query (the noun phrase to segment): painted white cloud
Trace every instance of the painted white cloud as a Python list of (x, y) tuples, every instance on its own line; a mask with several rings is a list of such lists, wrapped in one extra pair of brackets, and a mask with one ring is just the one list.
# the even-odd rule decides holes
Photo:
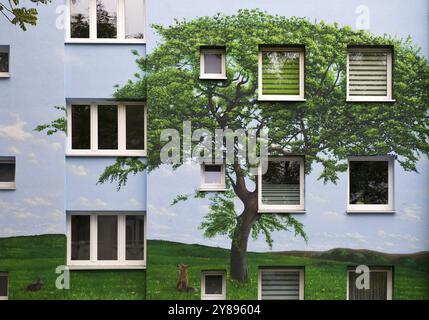
[(389, 233), (383, 230), (378, 230), (377, 233), (379, 237), (386, 239), (394, 239), (402, 241), (415, 242), (416, 242), (420, 240), (416, 237), (410, 234), (403, 234), (393, 233)]
[(48, 199), (40, 196), (36, 196), (32, 197), (24, 198), (23, 202), (31, 206), (51, 206), (52, 204)]
[(6, 125), (2, 124), (0, 126), (0, 137), (13, 140), (24, 141), (29, 139), (32, 138), (32, 134), (28, 133), (24, 128), (25, 127), (27, 123), (22, 120), (17, 114), (15, 117), (15, 123)]
[(102, 200), (97, 198), (95, 201), (96, 208), (97, 207), (106, 207), (108, 204)]
[(148, 210), (148, 214), (157, 216), (166, 217), (173, 217), (177, 216), (177, 214), (171, 210), (165, 207), (157, 207), (153, 205), (149, 205)]
[(77, 176), (82, 176), (80, 177), (86, 176), (90, 173), (89, 172), (87, 168), (85, 166), (81, 165), (69, 165), (68, 167), (70, 172)]
[(407, 207), (406, 207), (400, 212), (399, 217), (400, 219), (412, 222), (416, 222), (420, 221), (420, 214), (419, 216), (420, 211), (420, 207), (416, 205), (412, 205)]
[(141, 202), (139, 201), (135, 198), (130, 198), (128, 201), (130, 205), (135, 206), (133, 207), (137, 207), (141, 206)]
[(13, 155), (20, 155), (22, 152), (16, 147), (12, 146), (7, 149), (9, 153), (10, 152)]

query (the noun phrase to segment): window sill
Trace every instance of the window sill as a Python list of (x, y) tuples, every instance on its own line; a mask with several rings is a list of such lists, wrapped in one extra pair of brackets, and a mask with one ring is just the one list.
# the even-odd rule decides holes
[(0, 78), (7, 78), (5, 79), (10, 78), (10, 73), (4, 72), (0, 72)]
[(201, 80), (226, 80), (229, 79), (225, 76), (212, 76), (206, 75), (202, 75), (198, 78)]
[(304, 98), (295, 98), (284, 96), (275, 96), (271, 97), (267, 96), (258, 96), (258, 101), (279, 102), (304, 102), (307, 100)]
[(100, 265), (78, 265), (68, 264), (67, 267), (71, 270), (119, 270), (123, 269), (123, 270), (127, 269), (138, 270), (146, 269), (146, 264), (142, 265)]
[(98, 150), (90, 151), (92, 150), (78, 151), (74, 151), (67, 151), (66, 153), (66, 157), (146, 157), (147, 154), (146, 151), (139, 151), (135, 152), (131, 151), (123, 151), (119, 152), (115, 151), (106, 151), (106, 152)]
[(227, 190), (226, 187), (222, 186), (217, 187), (217, 186), (215, 187), (200, 187), (199, 191), (204, 192), (225, 192)]
[(270, 213), (275, 214), (279, 213), (280, 214), (284, 213), (287, 214), (287, 213), (294, 214), (305, 214), (307, 210), (303, 209), (289, 209), (291, 210), (285, 209), (277, 209), (265, 208), (261, 208), (263, 209), (258, 209), (258, 213)]
[(372, 210), (358, 210), (354, 209), (356, 210), (346, 210), (346, 213), (349, 214), (394, 214), (397, 212), (394, 210), (376, 210), (378, 209)]
[(368, 98), (362, 99), (353, 99), (347, 98), (346, 101), (348, 103), (394, 103), (397, 101), (394, 99), (366, 99)]
[(2, 186), (0, 182), (0, 191), (15, 191), (16, 189), (16, 185), (4, 185)]
[(113, 39), (98, 39), (94, 40), (90, 39), (67, 39), (64, 44), (115, 44), (119, 45), (136, 44), (146, 44), (146, 40), (137, 40), (125, 39), (121, 40)]

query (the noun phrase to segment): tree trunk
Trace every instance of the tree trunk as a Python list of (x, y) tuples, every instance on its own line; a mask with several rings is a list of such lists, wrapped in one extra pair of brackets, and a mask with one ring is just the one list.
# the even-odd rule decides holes
[[(247, 250), (248, 239), (254, 223), (257, 218), (258, 214), (257, 209), (257, 204), (245, 204), (245, 208), (243, 212), (237, 219), (237, 225), (234, 231), (234, 237), (231, 245), (230, 260), (230, 265), (231, 279), (244, 283), (248, 281), (248, 273)], [(254, 201), (248, 201), (251, 202), (256, 202)]]

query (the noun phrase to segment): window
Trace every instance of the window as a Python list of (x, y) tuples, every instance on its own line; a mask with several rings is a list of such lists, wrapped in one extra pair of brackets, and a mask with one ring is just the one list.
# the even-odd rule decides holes
[(392, 97), (392, 48), (386, 48), (352, 47), (348, 49), (347, 72), (347, 101), (394, 101)]
[(265, 268), (260, 268), (258, 276), (258, 300), (304, 300), (304, 268), (280, 268), (274, 267), (272, 268), (269, 267)]
[(15, 157), (0, 157), (0, 190), (14, 190), (16, 187), (15, 179), (16, 163)]
[(363, 275), (355, 273), (355, 268), (349, 268), (348, 272), (347, 285), (347, 300), (392, 300), (392, 267), (384, 268), (374, 267), (370, 268), (369, 281), (369, 289), (364, 288), (360, 289), (356, 286), (356, 281), (358, 277)]
[(393, 211), (393, 159), (388, 157), (353, 157), (349, 159), (348, 211), (353, 212), (368, 212)]
[(68, 41), (73, 42), (144, 42), (145, 22), (145, 0), (68, 0), (69, 16), (69, 22)]
[(200, 79), (226, 79), (226, 57), (225, 48), (201, 48), (200, 53)]
[(145, 231), (145, 215), (142, 213), (134, 213), (130, 212), (122, 213), (101, 212), (87, 213), (76, 213), (70, 212), (67, 216), (67, 262), (70, 268), (81, 269), (95, 269), (146, 268), (146, 255), (145, 248), (146, 244)]
[(304, 212), (304, 157), (273, 157), (268, 159), (268, 163), (266, 172), (262, 174), (262, 166), (259, 167), (258, 184), (258, 196), (259, 212), (272, 212), (276, 213), (287, 212)]
[(6, 45), (0, 45), (0, 78), (6, 78), (10, 77), (9, 67), (10, 65), (10, 47)]
[(304, 101), (304, 48), (300, 47), (261, 47), (259, 51), (258, 82), (258, 99), (270, 101)]
[(0, 300), (8, 300), (8, 273), (6, 272), (0, 272)]
[(213, 270), (211, 271), (203, 271), (201, 277), (201, 300), (226, 300), (226, 271), (222, 270)]
[(68, 107), (68, 146), (67, 155), (86, 156), (146, 156), (145, 146), (146, 128), (146, 113), (144, 105), (130, 104), (120, 104), (116, 105), (98, 104), (73, 104)]
[(225, 182), (225, 166), (222, 164), (206, 164), (204, 162), (201, 166), (200, 191), (223, 191), (226, 189)]

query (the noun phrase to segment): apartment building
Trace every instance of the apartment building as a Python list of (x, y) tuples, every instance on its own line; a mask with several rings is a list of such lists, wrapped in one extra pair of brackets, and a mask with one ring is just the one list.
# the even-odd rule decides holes
[[(47, 6), (39, 6), (38, 24), (24, 32), (0, 19), (0, 237), (52, 234), (65, 234), (64, 263), (72, 272), (72, 280), (106, 271), (125, 287), (129, 286), (129, 272), (144, 274), (144, 298), (151, 299), (268, 299), (286, 300), (319, 299), (366, 299), (385, 300), (427, 297), (427, 287), (418, 284), (427, 275), (414, 253), (429, 250), (428, 185), (428, 158), (423, 154), (417, 163), (418, 173), (404, 171), (395, 153), (377, 154), (348, 154), (346, 162), (347, 170), (339, 173), (337, 184), (320, 182), (321, 165), (316, 163), (310, 173), (305, 173), (306, 158), (303, 154), (270, 155), (266, 172), (261, 171), (248, 185), (257, 186), (257, 215), (290, 214), (304, 227), (308, 242), (285, 230), (265, 230), (273, 239), (272, 251), (291, 251), (295, 253), (272, 255), (263, 238), (248, 241), (248, 287), (241, 289), (233, 284), (229, 257), (231, 244), (228, 231), (210, 238), (202, 223), (213, 208), (212, 196), (232, 190), (228, 167), (224, 164), (206, 162), (183, 165), (175, 171), (165, 164), (150, 173), (129, 174), (126, 185), (117, 190), (116, 183), (97, 183), (101, 173), (119, 157), (135, 157), (146, 163), (149, 152), (160, 152), (148, 149), (147, 130), (151, 117), (146, 101), (114, 99), (114, 92), (140, 72), (136, 59), (152, 53), (166, 40), (151, 25), (174, 26), (175, 20), (191, 22), (206, 15), (213, 22), (217, 13), (236, 15), (239, 9), (259, 9), (269, 15), (299, 17), (365, 29), (377, 35), (412, 36), (414, 43), (423, 48), (421, 54), (427, 61), (428, 53), (427, 15), (428, 3), (417, 0), (406, 14), (403, 4), (385, 0), (366, 6), (334, 0), (328, 1), (330, 6), (322, 6), (315, 0), (302, 5), (273, 1), (216, 1), (209, 4), (194, 0), (179, 2), (171, 0), (59, 0)], [(255, 102), (286, 106), (310, 101), (308, 66), (312, 47), (301, 43), (276, 43), (259, 40), (247, 68), (257, 72)], [(403, 70), (397, 67), (395, 44), (349, 43), (344, 47), (345, 79), (344, 104), (385, 104), (395, 108), (409, 103), (396, 100), (394, 74)], [(235, 54), (219, 34), (216, 40), (199, 38), (186, 54), (197, 57), (194, 67), (199, 68), (196, 81), (204, 86), (211, 83), (230, 83)], [(9, 267), (0, 251), (0, 299), (20, 297), (20, 268)], [(68, 129), (48, 136), (33, 129), (64, 116)], [(355, 286), (361, 271), (370, 273), (370, 290)], [(178, 194), (192, 195), (196, 190), (199, 197), (170, 206)], [(126, 288), (121, 298), (136, 298)], [(240, 201), (233, 201), (238, 216), (242, 208)], [(93, 298), (105, 298), (98, 291), (94, 289)], [(392, 10), (389, 17), (382, 15), (387, 6)], [(370, 23), (364, 24), (367, 10)], [(404, 23), (399, 31), (397, 19)], [(33, 272), (34, 280), (41, 277)]]

